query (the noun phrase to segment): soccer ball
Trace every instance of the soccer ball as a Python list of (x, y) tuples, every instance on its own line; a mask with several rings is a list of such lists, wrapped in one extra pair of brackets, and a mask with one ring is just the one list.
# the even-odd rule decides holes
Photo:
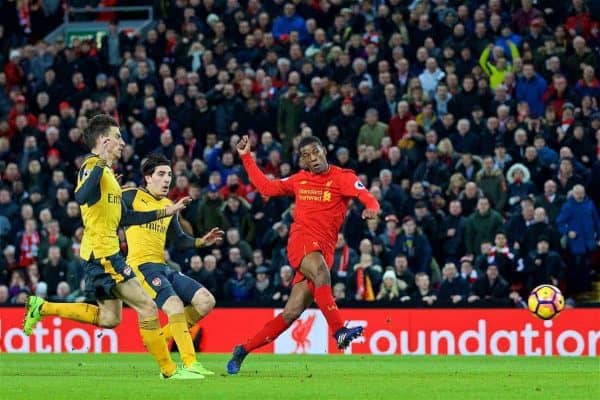
[(528, 300), (528, 309), (536, 316), (544, 320), (549, 320), (554, 318), (564, 309), (565, 303), (564, 297), (559, 289), (553, 285), (543, 284), (533, 289), (530, 294)]

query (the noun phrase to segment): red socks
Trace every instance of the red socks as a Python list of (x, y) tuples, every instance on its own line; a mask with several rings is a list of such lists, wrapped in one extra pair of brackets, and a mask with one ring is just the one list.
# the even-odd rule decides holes
[(332, 294), (332, 290), (330, 285), (323, 285), (314, 289), (314, 299), (327, 321), (333, 333), (334, 333), (344, 326), (340, 313)]
[[(313, 290), (315, 301), (326, 319), (333, 333), (334, 333), (344, 326), (339, 310), (332, 295), (331, 285), (323, 285)], [(283, 319), (282, 314), (280, 314), (269, 322), (253, 337), (243, 346), (246, 351), (250, 352), (273, 341), (290, 326)]]
[(288, 328), (288, 325), (283, 318), (281, 313), (279, 315), (265, 325), (253, 338), (249, 339), (247, 343), (243, 345), (244, 349), (248, 352), (250, 352), (255, 349), (263, 346), (273, 341), (283, 332)]

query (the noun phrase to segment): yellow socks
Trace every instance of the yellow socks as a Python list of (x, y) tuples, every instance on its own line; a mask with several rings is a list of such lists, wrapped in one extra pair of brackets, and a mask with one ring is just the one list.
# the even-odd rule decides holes
[(202, 317), (198, 312), (192, 305), (189, 305), (184, 308), (184, 311), (188, 327), (191, 327), (197, 323)]
[[(184, 308), (184, 312), (187, 325), (188, 329), (192, 327), (201, 319), (201, 316), (192, 305), (189, 305)], [(170, 322), (161, 328), (164, 336), (165, 341), (167, 342), (173, 338), (172, 330)]]
[(196, 361), (196, 355), (192, 339), (189, 333), (184, 312), (179, 314), (174, 314), (169, 317), (169, 323), (171, 332), (176, 343), (183, 363), (187, 367)]
[(76, 321), (96, 325), (98, 324), (99, 308), (94, 305), (82, 303), (59, 303), (45, 302), (41, 308), (41, 316), (57, 316)]
[(144, 344), (150, 354), (152, 355), (159, 365), (161, 373), (167, 377), (173, 375), (176, 369), (176, 363), (172, 360), (162, 333), (160, 327), (158, 317), (145, 320), (139, 320), (140, 333)]
[(169, 342), (173, 337), (173, 336), (170, 323), (167, 323), (166, 325), (161, 328), (162, 335), (165, 342)]

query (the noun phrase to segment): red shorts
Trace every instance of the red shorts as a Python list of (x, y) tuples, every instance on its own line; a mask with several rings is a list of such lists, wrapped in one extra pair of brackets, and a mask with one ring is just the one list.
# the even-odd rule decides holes
[(293, 285), (305, 279), (305, 276), (300, 271), (300, 266), (303, 259), (307, 254), (317, 251), (322, 253), (329, 271), (331, 270), (333, 263), (335, 249), (324, 246), (317, 240), (313, 240), (309, 238), (306, 240), (299, 239), (296, 237), (290, 237), (288, 241), (287, 251), (288, 261), (290, 262), (290, 266), (295, 270), (295, 275), (293, 281)]

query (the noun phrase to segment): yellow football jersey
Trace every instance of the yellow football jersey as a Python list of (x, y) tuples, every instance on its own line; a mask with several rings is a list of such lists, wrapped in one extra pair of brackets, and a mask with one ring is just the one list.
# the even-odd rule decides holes
[[(150, 262), (155, 263), (165, 263), (164, 252), (167, 237), (167, 233), (172, 220), (172, 215), (161, 219), (140, 225), (134, 225), (127, 227), (125, 231), (128, 247), (127, 263), (134, 268), (142, 264)], [(162, 209), (172, 204), (171, 200), (167, 198), (159, 198), (155, 197), (143, 188), (126, 189), (123, 194), (126, 207), (136, 211), (150, 211)]]
[(79, 170), (76, 191), (76, 198), (80, 206), (84, 230), (80, 251), (80, 255), (85, 261), (94, 258), (107, 257), (120, 251), (117, 230), (121, 219), (122, 211), (121, 188), (111, 168), (103, 164), (98, 156), (94, 154), (89, 154)]

